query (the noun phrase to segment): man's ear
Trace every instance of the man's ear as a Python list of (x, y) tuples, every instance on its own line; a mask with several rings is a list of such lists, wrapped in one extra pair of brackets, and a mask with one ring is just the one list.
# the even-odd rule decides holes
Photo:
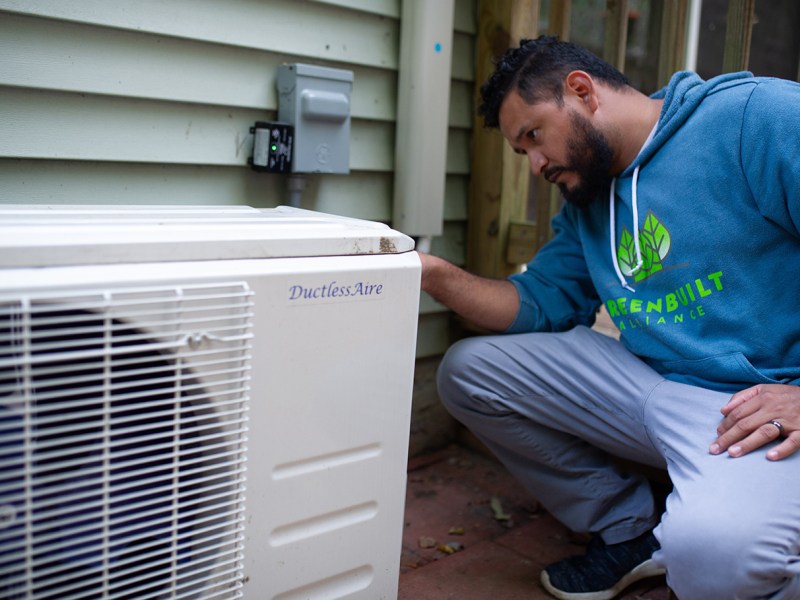
[(593, 80), (590, 75), (583, 71), (579, 70), (574, 70), (567, 74), (565, 81), (564, 91), (565, 95), (573, 95), (592, 112), (596, 111), (599, 105), (596, 88)]

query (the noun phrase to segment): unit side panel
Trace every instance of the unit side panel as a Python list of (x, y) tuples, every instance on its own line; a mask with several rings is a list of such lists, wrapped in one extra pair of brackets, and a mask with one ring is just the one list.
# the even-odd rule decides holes
[[(307, 266), (254, 290), (257, 299), (256, 336), (266, 348), (256, 350), (264, 362), (254, 365), (254, 389), (269, 390), (269, 395), (253, 397), (249, 502), (253, 522), (247, 566), (253, 566), (248, 589), (258, 598), (333, 597), (346, 590), (341, 597), (370, 599), (396, 597), (401, 537), (419, 291), (419, 272), (416, 258), (394, 256), (324, 265), (322, 260), (307, 261)], [(307, 561), (311, 555), (326, 556), (326, 560)]]

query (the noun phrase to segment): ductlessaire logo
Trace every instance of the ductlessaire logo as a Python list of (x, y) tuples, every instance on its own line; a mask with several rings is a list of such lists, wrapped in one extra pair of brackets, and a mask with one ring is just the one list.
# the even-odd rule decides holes
[(366, 280), (338, 281), (334, 279), (320, 281), (317, 277), (312, 280), (292, 281), (288, 285), (286, 298), (289, 305), (296, 306), (340, 302), (345, 302), (371, 300), (380, 300), (387, 296), (387, 286), (382, 277), (378, 276), (373, 280)]
[[(724, 290), (722, 270), (718, 270), (699, 277), (678, 281), (678, 286), (674, 291), (655, 297), (635, 297), (623, 296), (606, 300), (606, 307), (610, 316), (620, 330), (679, 324), (693, 321), (706, 316), (705, 299)], [(670, 231), (652, 211), (648, 211), (642, 228), (639, 233), (639, 244), (641, 256), (641, 265), (639, 265), (633, 236), (627, 228), (623, 228), (617, 248), (617, 262), (622, 272), (633, 278), (634, 284), (642, 281), (663, 270), (666, 266), (665, 261), (672, 247)]]

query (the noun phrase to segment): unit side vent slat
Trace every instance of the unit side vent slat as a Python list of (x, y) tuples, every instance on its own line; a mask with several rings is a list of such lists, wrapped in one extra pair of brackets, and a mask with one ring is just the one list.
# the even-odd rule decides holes
[(197, 598), (241, 598), (247, 417), (251, 357), (253, 294), (244, 282), (218, 284), (53, 292), (0, 297), (0, 598), (58, 600)]

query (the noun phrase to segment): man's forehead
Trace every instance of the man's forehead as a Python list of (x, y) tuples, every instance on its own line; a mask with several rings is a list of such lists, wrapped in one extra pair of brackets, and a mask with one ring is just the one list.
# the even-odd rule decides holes
[[(521, 135), (525, 135), (525, 128), (535, 125), (554, 109), (558, 108), (557, 102), (539, 101), (530, 104), (515, 89), (507, 94), (500, 106), (499, 115), (499, 122), (501, 130), (506, 134), (513, 135), (512, 139), (516, 139)], [(514, 131), (505, 131), (511, 129)]]

